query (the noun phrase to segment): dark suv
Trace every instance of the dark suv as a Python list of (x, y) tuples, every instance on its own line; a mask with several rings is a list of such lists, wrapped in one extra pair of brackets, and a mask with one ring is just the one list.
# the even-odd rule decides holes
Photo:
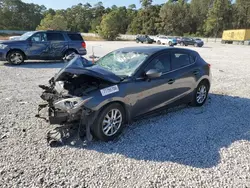
[(185, 46), (192, 45), (196, 47), (201, 47), (205, 44), (204, 43), (201, 39), (195, 38), (196, 39), (191, 38), (183, 37), (178, 39), (178, 44), (182, 45), (180, 46)]
[(142, 43), (143, 43), (151, 44), (155, 41), (152, 39), (147, 35), (137, 35), (136, 40), (137, 43), (141, 42)]
[(86, 44), (82, 37), (80, 33), (64, 31), (54, 31), (47, 30), (49, 31), (38, 31), (28, 32), (24, 34), (16, 40), (2, 41), (0, 43), (0, 61), (5, 61), (6, 59), (9, 63), (17, 65), (22, 63), (26, 60), (59, 60), (67, 56), (72, 53), (76, 53), (82, 55), (86, 55), (87, 51), (86, 50)]

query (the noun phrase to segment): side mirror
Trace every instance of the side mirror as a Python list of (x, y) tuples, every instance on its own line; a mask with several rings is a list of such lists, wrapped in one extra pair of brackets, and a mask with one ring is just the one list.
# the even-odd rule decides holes
[(150, 79), (155, 78), (159, 78), (162, 74), (162, 72), (157, 71), (159, 70), (154, 69), (150, 69), (150, 70), (146, 72), (146, 77)]

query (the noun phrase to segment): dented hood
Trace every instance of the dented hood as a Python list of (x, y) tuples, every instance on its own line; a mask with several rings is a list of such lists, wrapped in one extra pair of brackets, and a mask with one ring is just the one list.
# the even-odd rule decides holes
[(57, 81), (63, 81), (67, 80), (69, 75), (73, 76), (76, 75), (85, 75), (94, 77), (111, 83), (116, 84), (120, 82), (121, 80), (121, 78), (113, 73), (105, 69), (98, 65), (96, 65), (81, 56), (77, 55), (76, 55), (72, 60), (67, 63), (64, 68), (63, 68), (55, 75), (54, 80)]

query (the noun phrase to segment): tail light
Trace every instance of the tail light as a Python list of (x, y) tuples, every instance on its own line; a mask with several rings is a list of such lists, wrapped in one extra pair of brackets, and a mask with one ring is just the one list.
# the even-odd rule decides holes
[(82, 47), (86, 49), (86, 43), (84, 42), (82, 42)]
[(208, 64), (209, 69), (211, 66), (211, 64)]

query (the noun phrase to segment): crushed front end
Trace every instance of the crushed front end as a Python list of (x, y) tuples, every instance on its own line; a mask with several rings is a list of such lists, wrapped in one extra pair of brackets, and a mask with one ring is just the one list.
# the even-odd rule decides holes
[[(95, 97), (91, 94), (102, 88), (109, 86), (112, 81), (114, 82), (116, 78), (111, 76), (111, 78), (104, 79), (107, 74), (104, 70), (96, 69), (92, 68), (93, 64), (84, 58), (77, 55), (67, 63), (65, 67), (60, 70), (58, 74), (50, 80), (48, 85), (42, 85), (38, 86), (43, 90), (41, 97), (44, 102), (39, 105), (37, 117), (45, 119), (52, 125), (57, 125), (57, 127), (48, 133), (47, 138), (49, 145), (60, 144), (64, 144), (64, 139), (68, 137), (72, 129), (76, 129), (78, 133), (79, 137), (85, 141), (91, 141), (92, 139), (90, 128), (96, 118), (98, 112), (88, 108), (84, 104)], [(47, 113), (45, 117), (40, 116), (40, 111), (43, 109), (47, 109)]]

